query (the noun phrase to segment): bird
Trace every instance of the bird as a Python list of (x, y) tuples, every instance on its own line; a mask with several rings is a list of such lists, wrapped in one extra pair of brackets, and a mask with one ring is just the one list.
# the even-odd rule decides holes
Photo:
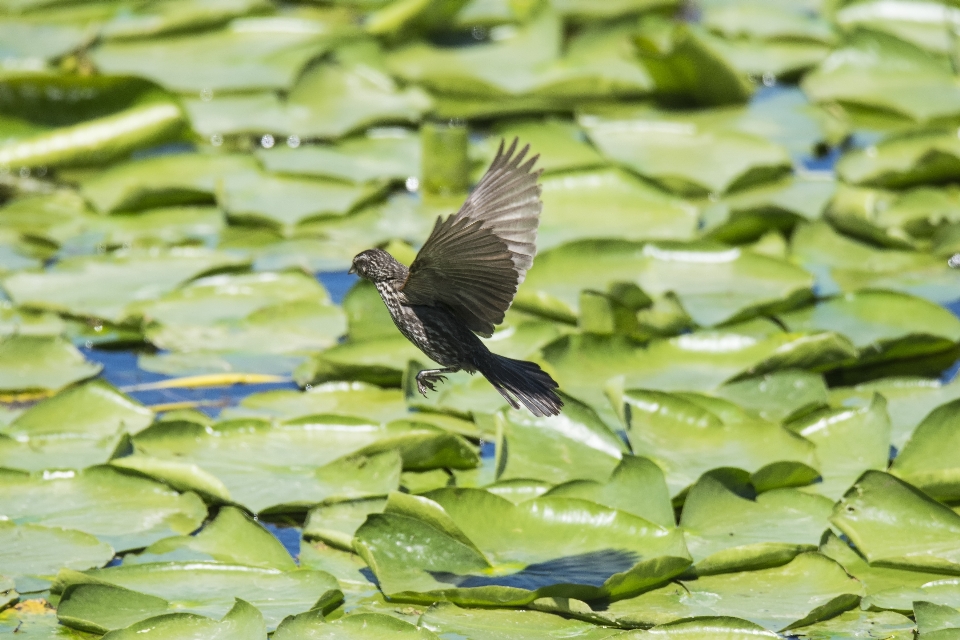
[(543, 170), (532, 171), (539, 154), (523, 162), (529, 150), (529, 143), (516, 153), (519, 139), (515, 138), (507, 150), (503, 139), (489, 168), (456, 214), (438, 220), (408, 269), (379, 247), (365, 250), (354, 257), (350, 271), (374, 283), (399, 332), (443, 368), (422, 370), (416, 376), (418, 391), (426, 397), (448, 374), (460, 371), (482, 374), (514, 410), (522, 405), (537, 417), (558, 416), (564, 403), (556, 391), (560, 386), (536, 363), (508, 358), (491, 352), (478, 336), (490, 337), (504, 318), (535, 257), (537, 232), (542, 205), (538, 180)]

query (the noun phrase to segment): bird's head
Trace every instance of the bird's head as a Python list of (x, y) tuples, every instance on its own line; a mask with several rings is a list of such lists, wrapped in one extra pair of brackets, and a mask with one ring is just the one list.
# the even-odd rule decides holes
[(404, 280), (407, 275), (407, 269), (388, 253), (380, 249), (370, 249), (357, 254), (354, 258), (349, 273), (355, 273), (362, 277), (375, 283), (390, 280)]

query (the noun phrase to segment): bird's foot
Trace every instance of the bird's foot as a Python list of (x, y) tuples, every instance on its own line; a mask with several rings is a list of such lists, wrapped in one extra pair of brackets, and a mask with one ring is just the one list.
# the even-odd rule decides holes
[(416, 379), (418, 390), (425, 398), (427, 394), (427, 390), (436, 392), (435, 383), (445, 382), (446, 378), (443, 374), (449, 372), (445, 370), (423, 370), (417, 374)]

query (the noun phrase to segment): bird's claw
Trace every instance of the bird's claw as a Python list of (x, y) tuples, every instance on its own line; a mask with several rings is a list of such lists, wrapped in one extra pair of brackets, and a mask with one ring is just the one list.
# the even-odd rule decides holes
[(445, 382), (446, 378), (444, 375), (424, 372), (417, 373), (416, 379), (419, 393), (425, 397), (427, 396), (427, 390), (432, 391), (436, 391), (435, 383)]

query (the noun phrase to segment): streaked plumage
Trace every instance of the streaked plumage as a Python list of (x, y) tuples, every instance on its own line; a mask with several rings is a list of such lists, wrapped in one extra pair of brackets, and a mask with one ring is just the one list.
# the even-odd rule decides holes
[(541, 205), (538, 179), (541, 171), (531, 172), (538, 155), (523, 163), (529, 145), (514, 156), (518, 142), (516, 138), (505, 153), (502, 141), (495, 160), (457, 214), (444, 220), (438, 219), (433, 230), (408, 270), (381, 249), (363, 251), (354, 258), (352, 269), (375, 284), (397, 327), (406, 337), (444, 369), (421, 371), (417, 377), (419, 391), (424, 394), (443, 378), (443, 374), (462, 370), (482, 373), (515, 409), (522, 404), (536, 415), (556, 415), (563, 405), (555, 390), (558, 384), (535, 363), (510, 359), (491, 353), (475, 333), (488, 338), (502, 320), (533, 261)]

